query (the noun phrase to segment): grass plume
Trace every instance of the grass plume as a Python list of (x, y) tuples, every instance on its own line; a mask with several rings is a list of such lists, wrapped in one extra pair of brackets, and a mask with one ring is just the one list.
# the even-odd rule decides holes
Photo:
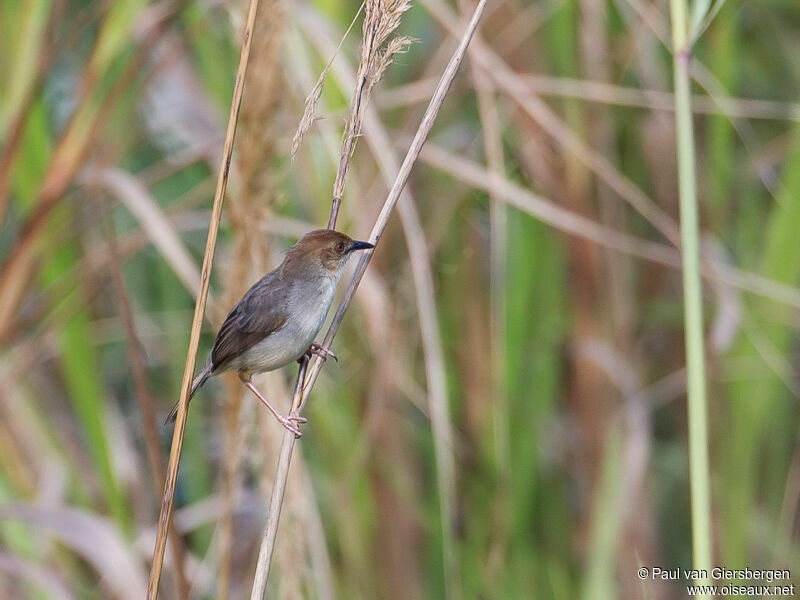
[(365, 14), (362, 26), (362, 38), (360, 48), (360, 56), (355, 85), (352, 97), (350, 112), (345, 125), (339, 163), (333, 189), (332, 207), (327, 228), (335, 229), (350, 161), (359, 135), (364, 114), (373, 87), (383, 75), (396, 54), (405, 50), (415, 40), (404, 36), (393, 39), (386, 45), (388, 39), (400, 24), (401, 17), (411, 6), (410, 0), (366, 0), (365, 5)]

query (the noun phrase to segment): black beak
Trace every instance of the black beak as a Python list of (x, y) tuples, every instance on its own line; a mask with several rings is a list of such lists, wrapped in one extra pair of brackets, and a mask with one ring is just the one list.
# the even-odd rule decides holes
[(373, 244), (367, 242), (361, 241), (355, 241), (349, 246), (348, 252), (351, 252), (360, 250), (371, 249), (375, 247)]

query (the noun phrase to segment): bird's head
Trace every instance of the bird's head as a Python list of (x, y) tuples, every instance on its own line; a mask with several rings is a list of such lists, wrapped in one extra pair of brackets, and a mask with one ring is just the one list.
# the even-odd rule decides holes
[(367, 242), (353, 240), (345, 234), (330, 229), (321, 229), (312, 231), (306, 234), (288, 251), (284, 263), (284, 270), (311, 273), (328, 276), (339, 276), (348, 260), (355, 251), (374, 248), (374, 245)]

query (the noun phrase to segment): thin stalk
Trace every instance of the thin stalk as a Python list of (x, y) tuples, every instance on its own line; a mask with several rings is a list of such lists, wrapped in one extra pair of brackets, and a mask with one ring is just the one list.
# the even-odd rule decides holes
[[(285, 435), (281, 446), (275, 480), (272, 489), (265, 533), (259, 552), (257, 567), (251, 592), (251, 600), (259, 600), (263, 598), (269, 576), (272, 554), (277, 534), (277, 530), (293, 449), (296, 438), (293, 433), (286, 431), (290, 435)], [(308, 358), (304, 355), (301, 360), (292, 401), (292, 413), (300, 406), (308, 362)]]
[(229, 116), (205, 250), (200, 284), (191, 331), (185, 366), (166, 479), (147, 593), (147, 600), (155, 600), (157, 596), (174, 496), (178, 468), (185, 430), (189, 393), (194, 371), (200, 336), (208, 295), (211, 270), (229, 173), (234, 141), (243, 92), (259, 0), (250, 0)]
[[(442, 105), (471, 39), (483, 14), (487, 0), (480, 0), (466, 29), (440, 80), (388, 195), (373, 227), (369, 241), (377, 245), (418, 157)], [(250, 600), (261, 600), (264, 595), (277, 532), (281, 504), (295, 438), (291, 432), (285, 431), (282, 442), (281, 451), (270, 503), (269, 516), (259, 554), (256, 574)], [(360, 259), (324, 339), (323, 345), (329, 348), (374, 252), (368, 250)], [(312, 390), (323, 364), (321, 359), (313, 357), (300, 394), (295, 394), (292, 404), (292, 411), (301, 412)]]
[[(691, 45), (689, 40), (686, 0), (671, 0), (671, 5), (677, 144), (681, 231), (687, 372), (687, 386), (693, 561), (694, 568), (710, 570), (712, 562), (710, 480), (708, 450), (706, 384), (698, 214), (693, 126), (690, 91), (690, 75)], [(695, 580), (695, 584), (702, 585), (709, 582), (708, 577)]]
[[(409, 190), (402, 192), (397, 208), (406, 239), (418, 309), (426, 375), (426, 381), (435, 453), (440, 511), (445, 589), (445, 598), (462, 598), (458, 555), (455, 539), (456, 489), (456, 469), (453, 448), (453, 434), (449, 416), (446, 372), (434, 291), (434, 283), (424, 234), (414, 198)], [(399, 167), (389, 134), (381, 123), (374, 107), (366, 107), (363, 117), (363, 126), (367, 143), (370, 147), (387, 186), (391, 186)], [(332, 66), (342, 90), (352, 85), (358, 77), (349, 66), (339, 63)], [(319, 46), (322, 54), (334, 51), (325, 41), (324, 33), (311, 28), (308, 32)]]

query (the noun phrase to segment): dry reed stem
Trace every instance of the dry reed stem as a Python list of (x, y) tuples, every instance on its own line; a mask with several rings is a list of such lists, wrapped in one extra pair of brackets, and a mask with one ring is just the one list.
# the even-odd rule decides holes
[[(448, 414), (446, 375), (432, 276), (425, 237), (413, 197), (408, 190), (404, 190), (397, 206), (408, 248), (418, 309), (429, 397), (428, 401), (434, 441), (442, 527), (445, 575), (447, 597), (456, 598), (461, 596), (461, 579), (458, 572), (458, 562), (455, 548), (453, 524), (456, 511), (456, 485), (452, 427)], [(391, 186), (399, 167), (389, 134), (381, 123), (374, 107), (366, 107), (363, 120), (366, 142), (371, 149), (387, 186)], [(325, 42), (325, 33), (310, 13), (307, 21), (308, 37), (314, 40), (322, 54), (331, 52), (330, 44)], [(341, 89), (352, 86), (356, 76), (350, 66), (340, 62), (333, 67)]]
[[(369, 241), (377, 245), (435, 120), (484, 11), (487, 0), (480, 0), (458, 46), (444, 72), (387, 197), (370, 234)], [(284, 435), (271, 498), (267, 524), (261, 546), (251, 600), (262, 600), (266, 586), (286, 481), (295, 440), (294, 435), (287, 431)], [(327, 332), (323, 343), (325, 347), (330, 347), (362, 277), (371, 259), (373, 252), (368, 250), (360, 259), (352, 276)], [(301, 412), (312, 390), (324, 361), (314, 356), (309, 367), (301, 364), (301, 369), (309, 368), (303, 379), (305, 383), (293, 399), (292, 411)]]
[[(263, 599), (269, 574), (269, 569), (276, 538), (281, 507), (287, 481), (288, 471), (295, 440), (295, 435), (287, 430), (288, 436), (284, 435), (281, 446), (278, 464), (272, 489), (265, 533), (260, 547), (256, 571), (251, 594), (251, 600)], [(301, 398), (309, 360), (304, 356), (301, 360), (292, 400), (292, 412), (299, 406)]]
[[(162, 455), (156, 423), (155, 401), (149, 388), (142, 347), (138, 338), (131, 308), (121, 269), (121, 261), (114, 226), (107, 220), (106, 224), (112, 287), (117, 301), (119, 313), (124, 325), (127, 349), (135, 388), (135, 394), (142, 421), (142, 430), (154, 491), (157, 492), (160, 483), (165, 477)], [(184, 549), (183, 544), (172, 522), (171, 527), (173, 538), (171, 546), (175, 570), (178, 597), (185, 600), (189, 598), (189, 584), (184, 567)]]
[(157, 598), (168, 528), (173, 504), (176, 480), (186, 423), (189, 393), (194, 371), (200, 336), (209, 291), (210, 275), (220, 222), (224, 196), (227, 185), (236, 130), (240, 108), (259, 0), (250, 0), (244, 32), (239, 64), (234, 87), (217, 185), (213, 205), (201, 275), (201, 281), (192, 325), (180, 396), (159, 520), (158, 528), (148, 586), (147, 599), (152, 600)]

